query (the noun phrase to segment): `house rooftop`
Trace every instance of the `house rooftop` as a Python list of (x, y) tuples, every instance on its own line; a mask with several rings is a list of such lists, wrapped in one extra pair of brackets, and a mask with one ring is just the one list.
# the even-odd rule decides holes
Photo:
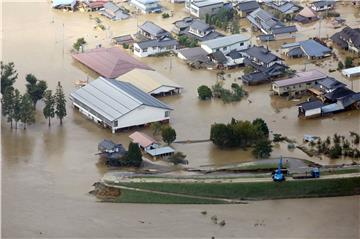
[(314, 10), (307, 6), (305, 6), (298, 14), (304, 17), (310, 18), (314, 18), (317, 17), (317, 13)]
[(135, 69), (117, 78), (117, 80), (128, 82), (134, 85), (145, 92), (150, 93), (155, 90), (163, 86), (171, 87), (176, 88), (182, 88), (182, 87), (165, 76), (156, 71), (152, 71), (140, 69)]
[(249, 13), (257, 9), (258, 8), (260, 8), (260, 6), (257, 1), (245, 1), (244, 2), (240, 2), (236, 5), (237, 6), (235, 7), (241, 11), (248, 13)]
[(247, 34), (233, 34), (235, 35), (231, 35), (218, 38), (202, 42), (201, 45), (205, 45), (212, 49), (219, 48), (226, 46), (227, 46), (241, 42), (249, 41), (251, 37)]
[(325, 93), (325, 98), (327, 98), (329, 100), (334, 101), (340, 98), (350, 95), (354, 94), (355, 92), (345, 87), (342, 87), (338, 88), (333, 91), (326, 94)]
[(279, 57), (275, 55), (269, 50), (265, 48), (262, 46), (253, 46), (245, 51), (247, 55), (248, 55), (253, 58), (255, 58), (264, 63), (267, 64), (278, 59), (279, 59)]
[(317, 70), (313, 70), (309, 71), (296, 73), (294, 77), (282, 80), (275, 81), (274, 84), (278, 86), (279, 87), (285, 87), (298, 84), (310, 82), (317, 80), (319, 80), (327, 77), (327, 75)]
[(198, 19), (194, 19), (190, 25), (190, 28), (198, 30), (203, 32), (209, 30), (207, 29), (212, 28), (211, 26), (204, 22)]
[(314, 101), (310, 101), (299, 104), (297, 106), (301, 107), (302, 109), (306, 111), (306, 110), (310, 110), (320, 108), (324, 106), (324, 103), (322, 101), (318, 100), (312, 100)]
[(119, 118), (140, 106), (145, 105), (157, 108), (170, 109), (170, 107), (131, 84), (126, 82), (122, 82), (115, 80), (100, 77), (81, 88), (71, 93), (71, 98), (82, 104), (87, 106), (100, 115), (111, 121), (113, 121)]
[(174, 153), (175, 151), (174, 149), (168, 146), (163, 146), (165, 147), (160, 147), (153, 149), (147, 150), (146, 152), (152, 156), (154, 157), (163, 155), (168, 154)]
[(133, 142), (138, 144), (142, 147), (145, 148), (150, 146), (155, 143), (157, 143), (157, 141), (148, 135), (144, 133), (136, 131), (137, 132), (132, 133), (129, 137)]
[(286, 44), (282, 45), (281, 48), (285, 48), (300, 47), (303, 52), (307, 55), (311, 57), (321, 57), (327, 54), (331, 53), (331, 49), (316, 41), (312, 39), (308, 39), (310, 40), (307, 40), (299, 42)]
[(147, 40), (139, 42), (136, 44), (142, 49), (146, 49), (150, 47), (162, 47), (173, 46), (177, 45), (177, 41), (176, 40), (169, 37), (165, 37), (161, 39), (159, 39)]
[(221, 0), (204, 0), (198, 1), (194, 0), (196, 1), (190, 2), (194, 5), (200, 8), (205, 7), (212, 5), (223, 4), (223, 1)]
[(317, 83), (322, 86), (328, 89), (335, 89), (340, 87), (344, 87), (347, 86), (343, 83), (338, 81), (334, 78), (330, 77), (326, 77), (326, 78), (319, 81)]
[(330, 5), (335, 5), (336, 1), (335, 3), (335, 0), (322, 0), (318, 1), (315, 1), (310, 4), (313, 5), (318, 8), (319, 8), (332, 4)]
[(136, 68), (152, 70), (153, 69), (141, 62), (127, 54), (127, 53), (116, 47), (111, 48), (97, 48), (81, 53), (72, 55), (74, 59), (78, 60), (80, 62), (99, 74), (104, 77), (112, 79), (117, 77), (131, 70)]
[(146, 21), (140, 26), (138, 27), (142, 30), (152, 35), (153, 36), (160, 37), (158, 36), (168, 35), (169, 33), (164, 29), (157, 25), (151, 21)]
[(180, 54), (188, 60), (191, 60), (196, 59), (200, 57), (201, 59), (206, 58), (207, 58), (207, 54), (208, 54), (203, 48), (199, 47), (196, 47), (192, 48), (185, 48), (178, 50), (179, 55)]

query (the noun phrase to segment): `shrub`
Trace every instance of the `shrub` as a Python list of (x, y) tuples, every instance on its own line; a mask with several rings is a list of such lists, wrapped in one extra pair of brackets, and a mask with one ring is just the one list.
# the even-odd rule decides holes
[(171, 16), (167, 13), (163, 13), (162, 16), (162, 18), (169, 18)]
[(206, 100), (211, 98), (212, 96), (212, 92), (210, 88), (207, 86), (203, 85), (199, 87), (198, 86), (197, 92), (198, 90), (198, 95), (201, 100)]

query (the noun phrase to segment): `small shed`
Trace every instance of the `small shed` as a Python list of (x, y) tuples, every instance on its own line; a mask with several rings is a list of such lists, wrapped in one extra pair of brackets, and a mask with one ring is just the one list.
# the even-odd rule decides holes
[(345, 76), (350, 78), (351, 77), (355, 77), (360, 76), (360, 66), (355, 67), (342, 70), (342, 74)]
[(170, 156), (174, 154), (175, 150), (172, 148), (168, 146), (164, 146), (166, 147), (160, 147), (148, 150), (146, 150), (146, 154), (147, 153), (152, 156), (152, 157), (156, 159), (156, 158), (160, 158)]
[(142, 149), (146, 151), (160, 147), (157, 141), (148, 135), (144, 133), (137, 131), (130, 135), (129, 134), (129, 138), (133, 141), (132, 142), (139, 144), (139, 145)]

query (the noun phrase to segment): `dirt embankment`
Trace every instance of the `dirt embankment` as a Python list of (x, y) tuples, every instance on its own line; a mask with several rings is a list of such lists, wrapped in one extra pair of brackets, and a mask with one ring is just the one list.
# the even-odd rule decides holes
[(94, 190), (90, 191), (89, 193), (96, 196), (98, 199), (105, 200), (113, 200), (121, 195), (121, 191), (119, 188), (109, 187), (100, 182), (97, 182), (92, 185), (95, 187)]

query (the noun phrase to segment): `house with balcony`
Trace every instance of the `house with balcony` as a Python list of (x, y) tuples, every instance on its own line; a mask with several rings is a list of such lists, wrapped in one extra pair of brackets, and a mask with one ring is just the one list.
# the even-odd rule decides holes
[(186, 0), (185, 3), (185, 7), (190, 13), (192, 15), (199, 18), (205, 18), (207, 14), (209, 16), (217, 14), (224, 6), (224, 2), (221, 0)]
[(160, 4), (159, 5), (159, 0), (131, 0), (130, 3), (132, 5), (143, 13), (156, 13), (161, 12), (162, 8)]

